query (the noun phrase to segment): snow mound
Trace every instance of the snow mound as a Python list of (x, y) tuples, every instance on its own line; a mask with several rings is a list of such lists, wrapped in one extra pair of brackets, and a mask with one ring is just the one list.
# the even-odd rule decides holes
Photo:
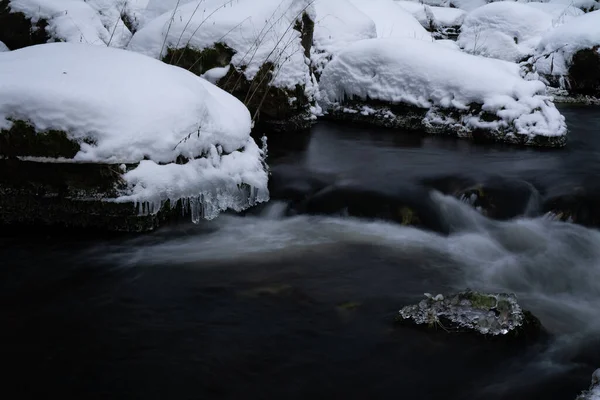
[(467, 15), (462, 26), (458, 41), (459, 46), (469, 53), (511, 61), (519, 61), (533, 54), (543, 34), (552, 28), (553, 24), (552, 17), (545, 12), (523, 4), (511, 2), (496, 2), (478, 8)]
[(556, 27), (561, 25), (573, 18), (585, 14), (582, 10), (570, 4), (565, 4), (550, 2), (527, 2), (526, 5), (537, 9), (545, 12), (551, 15), (553, 19), (553, 26)]
[(600, 10), (600, 2), (597, 0), (549, 0), (549, 3), (566, 5), (570, 5), (580, 9), (587, 12), (596, 10)]
[(521, 78), (518, 64), (475, 56), (453, 50), (445, 46), (418, 40), (389, 38), (364, 40), (351, 45), (330, 62), (323, 72), (320, 83), (322, 107), (327, 110), (345, 110), (349, 100), (382, 102), (386, 104), (403, 104), (427, 111), (421, 122), (425, 129), (432, 132), (453, 131), (459, 136), (467, 136), (475, 130), (485, 130), (507, 136), (526, 135), (531, 139), (537, 136), (556, 137), (566, 135), (565, 120), (545, 93), (546, 87), (541, 81), (527, 81)]
[(546, 33), (542, 38), (536, 50), (536, 61), (535, 65), (539, 73), (549, 75), (567, 75), (570, 64), (575, 53), (584, 49), (590, 49), (600, 45), (600, 10), (579, 16), (556, 28)]
[(458, 26), (462, 24), (466, 15), (466, 11), (456, 8), (430, 6), (412, 1), (396, 1), (395, 3), (413, 15), (425, 28), (434, 27), (443, 27)]
[(382, 38), (388, 37), (411, 38), (432, 41), (431, 34), (425, 30), (421, 24), (408, 12), (397, 5), (393, 0), (350, 0), (351, 3), (362, 12), (368, 16), (375, 22), (377, 31), (377, 37)]
[(49, 23), (45, 30), (51, 38), (60, 41), (98, 45), (117, 47), (125, 47), (131, 38), (131, 33), (120, 18), (120, 11), (123, 7), (123, 0), (9, 0), (8, 4), (12, 12), (21, 12), (35, 24), (42, 19)]
[[(117, 201), (149, 202), (158, 206), (167, 199), (196, 198), (201, 195), (210, 198), (216, 210), (231, 207), (222, 198), (248, 184), (256, 191), (254, 199), (264, 200), (268, 197), (266, 172), (263, 167), (261, 151), (250, 137), (251, 121), (249, 112), (241, 102), (217, 87), (187, 71), (136, 53), (104, 47), (64, 43), (51, 43), (0, 54), (0, 129), (10, 129), (13, 120), (27, 121), (40, 132), (52, 129), (66, 132), (68, 138), (79, 143), (80, 149), (73, 162), (140, 163), (138, 167), (123, 175), (128, 188)], [(191, 161), (180, 165), (173, 164), (180, 157)]]
[(7, 52), (11, 50), (4, 44), (4, 43), (0, 41), (0, 52)]
[(313, 40), (313, 46), (311, 58), (315, 70), (320, 73), (332, 56), (338, 53), (349, 44), (365, 39), (377, 38), (377, 29), (374, 21), (355, 7), (349, 0), (317, 0), (314, 4), (316, 16)]
[(308, 62), (304, 56), (300, 33), (293, 28), (305, 12), (312, 16), (314, 12), (310, 0), (262, 0), (258, 2), (254, 0), (196, 0), (165, 13), (148, 23), (135, 34), (130, 42), (129, 49), (159, 59), (164, 57), (168, 49), (189, 47), (196, 50), (201, 50), (213, 47), (215, 43), (222, 43), (236, 51), (230, 63), (239, 68), (244, 68), (244, 75), (249, 81), (254, 78), (263, 64), (270, 62), (276, 65), (271, 85), (280, 88), (294, 89), (298, 85), (310, 86), (311, 82)]
[(455, 8), (430, 6), (425, 4), (418, 3), (411, 1), (396, 1), (395, 3), (413, 15), (424, 28), (432, 32), (435, 38), (439, 38), (456, 37), (458, 34), (457, 27), (461, 26), (466, 15), (466, 11)]

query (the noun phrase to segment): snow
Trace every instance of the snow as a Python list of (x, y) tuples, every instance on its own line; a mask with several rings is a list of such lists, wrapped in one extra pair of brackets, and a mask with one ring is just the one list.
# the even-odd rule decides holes
[(4, 43), (0, 41), (0, 52), (6, 52), (11, 50), (4, 44)]
[(373, 20), (359, 10), (347, 0), (317, 0), (314, 5), (316, 15), (311, 58), (313, 64), (317, 72), (321, 72), (324, 67), (332, 56), (338, 53), (348, 45), (357, 41), (377, 37), (377, 29)]
[[(10, 0), (9, 5), (12, 12), (21, 12), (35, 23), (41, 19), (45, 19), (48, 23), (46, 30), (50, 37), (56, 40), (78, 43), (84, 43), (98, 45), (105, 45), (109, 44), (114, 47), (123, 47), (128, 43), (131, 34), (121, 21), (118, 3), (122, 0)], [(102, 18), (100, 13), (105, 14)]]
[(512, 2), (495, 2), (478, 8), (467, 15), (462, 26), (458, 41), (459, 46), (470, 53), (511, 61), (519, 61), (533, 54), (543, 34), (553, 27), (552, 17), (547, 13), (524, 4)]
[(432, 40), (431, 34), (425, 30), (421, 24), (408, 12), (400, 7), (392, 0), (350, 0), (351, 3), (362, 12), (372, 19), (375, 23), (377, 31), (377, 37), (381, 38), (390, 37), (396, 37), (413, 38), (423, 40)]
[[(600, 45), (600, 10), (576, 17), (544, 35), (539, 44), (536, 53), (536, 68), (539, 73), (551, 75), (566, 75), (573, 56), (577, 51), (584, 49), (590, 49), (596, 46)], [(548, 58), (543, 56), (548, 54)]]
[(423, 123), (437, 123), (440, 116), (438, 112), (445, 109), (453, 109), (467, 111), (472, 103), (481, 104), (484, 111), (495, 114), (500, 120), (488, 122), (474, 114), (455, 122), (469, 129), (514, 129), (514, 133), (530, 135), (559, 136), (567, 134), (564, 119), (545, 94), (546, 88), (541, 81), (527, 81), (521, 78), (518, 64), (470, 55), (433, 43), (409, 39), (388, 38), (364, 40), (349, 46), (328, 64), (323, 72), (320, 84), (322, 105), (325, 110), (340, 108), (345, 98), (373, 99), (393, 103), (403, 103), (430, 110)]
[(156, 58), (163, 58), (169, 48), (183, 48), (187, 46), (199, 50), (212, 47), (216, 43), (224, 43), (236, 52), (231, 62), (236, 67), (245, 67), (244, 74), (248, 80), (252, 80), (263, 64), (268, 61), (276, 65), (271, 86), (293, 89), (298, 85), (311, 86), (311, 78), (308, 63), (304, 56), (300, 33), (293, 28), (304, 12), (313, 13), (310, 0), (262, 0), (258, 2), (254, 0), (195, 0), (161, 15), (144, 26), (133, 36), (128, 49)]
[(599, 10), (600, 8), (600, 3), (596, 0), (550, 0), (549, 3), (566, 5), (570, 5), (577, 8), (588, 11)]
[(449, 27), (462, 25), (466, 12), (463, 10), (455, 8), (428, 6), (428, 5), (419, 3), (412, 1), (394, 1), (397, 5), (409, 12), (420, 22), (423, 27)]
[(451, 1), (447, 2), (455, 7), (469, 12), (474, 10), (487, 4), (491, 2), (488, 0), (449, 0)]
[(545, 2), (530, 2), (526, 3), (523, 3), (529, 6), (545, 12), (551, 15), (553, 19), (553, 26), (556, 27), (563, 24), (573, 18), (585, 14), (580, 8), (577, 8), (569, 4), (565, 4)]
[[(150, 202), (155, 205), (168, 199), (172, 200), (213, 193), (218, 186), (227, 189), (218, 196), (244, 182), (258, 189), (258, 199), (265, 199), (267, 176), (261, 164), (261, 152), (250, 137), (251, 121), (249, 112), (241, 102), (219, 88), (187, 71), (136, 53), (105, 47), (66, 43), (51, 43), (0, 54), (0, 129), (10, 129), (12, 119), (29, 121), (38, 131), (53, 129), (67, 132), (68, 137), (79, 142), (81, 149), (74, 158), (77, 162), (134, 163), (141, 162), (137, 168), (124, 175), (129, 188), (118, 201)], [(172, 164), (179, 156), (193, 160), (183, 165)]]

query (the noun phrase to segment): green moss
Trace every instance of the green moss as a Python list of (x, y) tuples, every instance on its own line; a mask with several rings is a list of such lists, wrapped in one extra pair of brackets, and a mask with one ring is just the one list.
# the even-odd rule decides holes
[(9, 49), (14, 50), (29, 46), (46, 43), (51, 39), (46, 30), (48, 24), (46, 20), (41, 19), (34, 24), (23, 13), (17, 12), (11, 12), (8, 0), (0, 0), (0, 41), (4, 42)]
[(55, 158), (60, 157), (73, 158), (80, 149), (80, 144), (69, 138), (66, 132), (57, 130), (50, 130), (42, 132), (36, 132), (35, 128), (25, 121), (15, 120), (9, 130), (0, 130), (0, 155), (9, 157), (20, 156), (50, 157)]
[(474, 308), (485, 309), (491, 309), (497, 305), (497, 298), (491, 295), (482, 294), (474, 292), (466, 292), (462, 294), (459, 298), (469, 300)]
[(177, 49), (167, 49), (167, 53), (163, 59), (164, 62), (181, 67), (190, 71), (197, 75), (201, 75), (213, 68), (220, 67), (224, 67), (230, 64), (232, 58), (235, 53), (235, 51), (223, 43), (215, 43), (213, 47), (199, 50), (188, 47)]
[(576, 94), (595, 96), (600, 96), (600, 53), (598, 53), (600, 46), (595, 47), (578, 51), (573, 57), (571, 66), (568, 75), (570, 87), (570, 92)]

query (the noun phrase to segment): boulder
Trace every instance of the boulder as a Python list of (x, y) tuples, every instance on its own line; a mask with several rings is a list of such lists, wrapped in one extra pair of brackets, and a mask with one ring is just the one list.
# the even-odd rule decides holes
[(532, 63), (537, 73), (551, 85), (556, 88), (565, 90), (572, 96), (580, 96), (596, 98), (600, 98), (600, 10), (572, 18), (564, 24), (550, 31), (543, 36), (536, 50)]
[(465, 54), (439, 44), (417, 40), (389, 38), (364, 40), (351, 44), (325, 67), (320, 82), (320, 105), (332, 118), (405, 130), (419, 130), (431, 134), (450, 135), (482, 141), (499, 142), (533, 146), (560, 147), (565, 145), (567, 129), (564, 118), (546, 94), (546, 86), (540, 81), (522, 79), (518, 65), (502, 61)]
[(196, 222), (213, 218), (226, 209), (239, 211), (268, 199), (267, 174), (263, 152), (250, 136), (251, 122), (248, 110), (233, 96), (189, 72), (136, 53), (106, 47), (66, 43), (54, 43), (28, 47), (1, 54), (0, 95), (0, 205), (0, 224), (54, 225), (120, 231), (150, 231), (177, 214), (186, 213)]
[(434, 329), (449, 333), (472, 334), (488, 338), (506, 338), (524, 340), (535, 339), (543, 335), (543, 329), (539, 320), (529, 312), (522, 309), (518, 303), (515, 295), (502, 293), (490, 294), (468, 290), (463, 292), (447, 295), (437, 295), (425, 294), (425, 299), (415, 305), (406, 306), (401, 309), (397, 318), (398, 322), (428, 329)]
[(131, 38), (131, 33), (122, 20), (124, 7), (117, 1), (95, 0), (0, 0), (0, 38), (10, 49), (14, 50), (29, 46), (57, 41), (116, 47), (120, 48), (125, 47)]
[(128, 49), (156, 58), (203, 76), (236, 97), (248, 107), (254, 120), (267, 126), (269, 130), (282, 131), (304, 129), (311, 125), (314, 119), (313, 111), (316, 82), (309, 64), (314, 28), (314, 10), (309, 0), (293, 1), (266, 0), (259, 3), (249, 0), (224, 3), (220, 0), (197, 1), (186, 3), (157, 17), (140, 28), (130, 42)]

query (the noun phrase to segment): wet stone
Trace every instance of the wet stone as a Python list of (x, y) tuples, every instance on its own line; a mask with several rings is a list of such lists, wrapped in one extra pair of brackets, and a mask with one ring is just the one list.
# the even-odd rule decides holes
[(479, 293), (471, 290), (445, 296), (439, 294), (435, 296), (425, 293), (426, 298), (417, 304), (404, 307), (399, 311), (398, 321), (414, 325), (441, 330), (450, 333), (464, 333), (469, 332), (487, 336), (510, 336), (515, 337), (523, 334), (541, 332), (541, 323), (530, 313), (523, 310), (518, 303), (515, 295), (502, 293), (494, 294)]

